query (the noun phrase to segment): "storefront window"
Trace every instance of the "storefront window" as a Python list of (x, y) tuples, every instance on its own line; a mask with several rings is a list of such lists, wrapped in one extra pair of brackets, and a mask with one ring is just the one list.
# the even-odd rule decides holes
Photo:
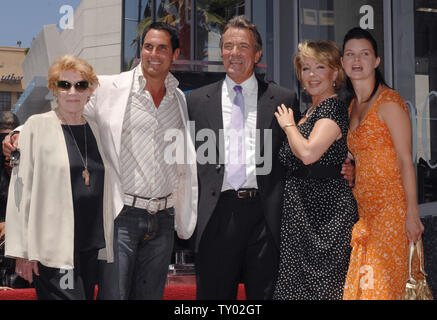
[(181, 53), (179, 59), (182, 60), (189, 60), (191, 56), (191, 43), (190, 39), (191, 29), (191, 0), (175, 0), (165, 1), (158, 0), (156, 3), (156, 20), (165, 22), (170, 24), (176, 27), (179, 33), (180, 45)]
[(10, 111), (11, 109), (11, 93), (9, 92), (0, 92), (0, 111)]
[[(140, 56), (139, 45), (139, 37), (147, 26), (153, 21), (163, 21), (175, 26), (178, 30), (181, 44), (181, 54), (174, 66), (174, 71), (215, 72), (224, 72), (221, 60), (219, 44), (221, 31), (228, 20), (236, 15), (245, 14), (245, 0), (152, 0), (146, 1), (142, 0), (132, 1), (124, 1), (124, 47), (123, 54), (124, 70), (130, 69), (134, 61)], [(140, 10), (140, 17), (137, 15)]]
[(300, 40), (317, 40), (321, 39), (334, 41), (341, 47), (344, 35), (352, 27), (360, 27), (370, 31), (377, 41), (379, 53), (382, 55), (384, 51), (384, 43), (383, 6), (383, 0), (305, 0), (300, 2)]
[(416, 104), (417, 114), (417, 137), (414, 138), (417, 145), (417, 154), (418, 164), (417, 171), (418, 175), (419, 201), (421, 203), (437, 201), (437, 39), (435, 35), (437, 28), (437, 6), (436, 1), (428, 0), (415, 0), (415, 7), (415, 87)]
[[(369, 31), (376, 40), (378, 47), (378, 53), (382, 60), (379, 68), (384, 75), (384, 41), (383, 0), (301, 0), (299, 9), (300, 18), (299, 41), (312, 40), (330, 40), (336, 42), (341, 49), (344, 36), (348, 30), (354, 27), (360, 27)], [(350, 96), (344, 91), (341, 96), (347, 104), (350, 100)], [(308, 102), (308, 97), (302, 97), (301, 101)]]
[(140, 39), (142, 32), (151, 22), (152, 10), (152, 1), (146, 0), (129, 0), (124, 2), (123, 39), (123, 70), (129, 70), (134, 66), (137, 61), (137, 59), (140, 55)]
[(236, 15), (244, 14), (245, 5), (245, 1), (235, 0), (222, 1), (214, 0), (198, 0), (196, 3), (196, 23), (195, 60), (200, 61), (208, 62), (208, 66), (206, 71), (215, 72), (224, 72), (221, 62), (221, 52), (219, 44), (221, 32), (227, 21)]
[[(252, 11), (250, 15), (254, 24), (256, 24), (258, 30), (261, 36), (263, 45), (263, 55), (257, 66), (256, 72), (259, 73), (266, 74), (268, 79), (273, 81), (273, 71), (274, 47), (273, 40), (274, 42), (273, 31), (273, 10), (272, 1), (268, 0), (252, 0)], [(266, 69), (269, 64), (270, 68)]]

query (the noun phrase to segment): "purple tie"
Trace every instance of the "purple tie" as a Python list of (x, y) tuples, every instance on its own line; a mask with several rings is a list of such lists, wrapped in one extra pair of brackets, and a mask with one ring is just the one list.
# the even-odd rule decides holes
[(246, 182), (245, 148), (244, 119), (244, 98), (242, 92), (242, 87), (237, 84), (234, 88), (236, 95), (233, 103), (229, 136), (229, 154), (227, 170), (227, 181), (236, 191)]

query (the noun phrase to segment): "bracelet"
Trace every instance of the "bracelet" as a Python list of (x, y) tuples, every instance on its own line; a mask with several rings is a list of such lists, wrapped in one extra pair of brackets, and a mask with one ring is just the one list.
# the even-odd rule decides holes
[(283, 126), (283, 130), (285, 130), (285, 128), (290, 127), (296, 126), (297, 125), (290, 123), (288, 123)]

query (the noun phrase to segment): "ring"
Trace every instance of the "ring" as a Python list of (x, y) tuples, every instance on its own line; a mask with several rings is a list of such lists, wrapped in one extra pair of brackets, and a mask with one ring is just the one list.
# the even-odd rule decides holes
[(22, 274), (22, 271), (18, 271), (17, 274)]

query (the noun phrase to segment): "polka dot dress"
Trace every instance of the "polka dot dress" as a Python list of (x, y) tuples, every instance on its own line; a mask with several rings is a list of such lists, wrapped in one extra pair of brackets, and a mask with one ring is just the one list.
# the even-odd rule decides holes
[[(284, 193), (283, 214), (281, 226), (280, 263), (279, 272), (274, 294), (274, 299), (311, 300), (323, 300), (342, 299), (344, 285), (348, 268), (351, 250), (350, 244), (352, 228), (358, 219), (357, 205), (347, 181), (342, 178), (302, 178), (292, 177), (287, 174)], [(327, 118), (335, 121), (342, 131), (342, 138), (334, 142), (316, 163), (322, 165), (337, 165), (343, 163), (347, 155), (347, 146), (346, 142), (348, 127), (348, 118), (346, 106), (336, 98), (328, 98), (317, 106), (306, 122), (297, 127), (305, 138), (308, 138), (317, 120)], [(289, 173), (303, 166), (302, 162), (294, 156), (289, 146), (288, 141), (284, 141), (279, 153), (280, 162), (286, 166)]]

